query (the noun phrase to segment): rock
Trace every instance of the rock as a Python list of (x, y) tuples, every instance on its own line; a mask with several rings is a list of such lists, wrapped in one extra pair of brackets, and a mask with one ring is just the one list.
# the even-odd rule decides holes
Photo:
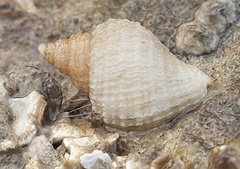
[(176, 36), (176, 45), (178, 52), (182, 53), (199, 55), (212, 52), (217, 48), (219, 41), (219, 36), (221, 36), (221, 33), (225, 31), (225, 29), (237, 19), (236, 10), (236, 6), (235, 1), (231, 0), (208, 0), (203, 3), (199, 9), (195, 13), (195, 20), (191, 22), (187, 23), (181, 25), (178, 30)]
[(235, 137), (226, 142), (226, 144), (214, 148), (209, 158), (209, 169), (240, 169), (240, 133), (238, 133)]
[(25, 169), (40, 169), (44, 168), (45, 169), (50, 169), (59, 166), (62, 158), (61, 155), (61, 153), (57, 150), (55, 150), (51, 143), (49, 141), (44, 135), (41, 135), (34, 138), (31, 143), (27, 149), (27, 150), (23, 155), (24, 158), (26, 163)]

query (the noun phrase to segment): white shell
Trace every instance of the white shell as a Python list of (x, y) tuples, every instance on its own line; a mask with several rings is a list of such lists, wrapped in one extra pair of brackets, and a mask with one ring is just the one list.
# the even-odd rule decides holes
[[(138, 23), (124, 20), (111, 19), (103, 24), (98, 25), (91, 35), (87, 33), (74, 35), (66, 40), (59, 40), (53, 43), (41, 44), (39, 48), (40, 53), (52, 64), (65, 74), (69, 75), (76, 86), (90, 92), (90, 99), (95, 112), (102, 114), (105, 123), (119, 128), (139, 130), (156, 126), (169, 121), (181, 113), (189, 111), (205, 97), (207, 93), (207, 86), (212, 80), (196, 67), (184, 63), (177, 59), (149, 30), (147, 30)], [(85, 66), (86, 70), (81, 69)], [(85, 78), (79, 77), (80, 74)]]
[(33, 91), (27, 96), (23, 98), (17, 98), (9, 99), (9, 103), (14, 115), (16, 116), (16, 120), (13, 123), (12, 127), (14, 132), (18, 137), (19, 138), (18, 145), (25, 145), (30, 143), (36, 134), (37, 132), (37, 125), (41, 125), (43, 117), (44, 110), (47, 104), (47, 103), (44, 98), (45, 97), (36, 91)]
[(182, 112), (189, 111), (188, 109), (202, 100), (207, 93), (207, 85), (211, 82), (210, 78), (197, 68), (193, 66), (185, 64), (179, 60), (149, 31), (136, 22), (131, 22), (127, 20), (109, 20), (108, 22), (98, 25), (92, 34), (92, 38), (90, 50), (90, 98), (93, 106), (93, 110), (103, 115), (105, 123), (123, 128), (135, 128), (141, 126), (139, 129), (152, 127), (168, 121)]
[(94, 150), (93, 152), (89, 154), (85, 154), (80, 157), (80, 162), (85, 169), (102, 168), (110, 168), (111, 161), (112, 161), (108, 154), (107, 153), (103, 153), (103, 151), (99, 150)]
[[(13, 122), (7, 124), (3, 124), (5, 125), (4, 129), (7, 129), (7, 132), (9, 132), (9, 136), (1, 139), (0, 147), (0, 151), (5, 151), (9, 149), (13, 149), (29, 144), (36, 135), (36, 134), (38, 130), (38, 126), (41, 125), (43, 117), (44, 110), (47, 104), (43, 95), (42, 95), (36, 91), (33, 91), (27, 96), (23, 98), (12, 98), (8, 100), (9, 104), (9, 106), (11, 109), (11, 113), (14, 117), (14, 118)], [(6, 116), (3, 111), (1, 116)], [(1, 86), (1, 82), (0, 80), (0, 84)]]

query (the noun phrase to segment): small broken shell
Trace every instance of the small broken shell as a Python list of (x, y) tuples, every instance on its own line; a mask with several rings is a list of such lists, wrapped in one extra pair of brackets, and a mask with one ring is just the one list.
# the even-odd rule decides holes
[(85, 169), (95, 169), (99, 168), (110, 169), (111, 161), (112, 161), (110, 157), (107, 153), (103, 153), (103, 151), (99, 150), (95, 150), (90, 154), (85, 154), (80, 157), (80, 162)]
[(61, 88), (57, 81), (51, 76), (47, 73), (37, 68), (30, 66), (16, 66), (9, 74), (10, 79), (15, 82), (15, 87), (17, 92), (13, 92), (13, 97), (23, 97), (35, 90), (39, 92), (44, 95), (47, 102), (48, 103), (44, 112), (44, 121), (45, 123), (56, 120), (57, 116), (60, 112), (62, 101), (62, 95)]
[[(137, 130), (154, 127), (171, 120), (178, 115), (191, 110), (200, 103), (207, 93), (207, 85), (211, 83), (211, 79), (195, 66), (185, 64), (176, 58), (149, 30), (147, 30), (138, 23), (125, 20), (110, 19), (110, 20), (97, 26), (90, 36), (90, 34), (76, 34), (65, 40), (59, 40), (56, 42), (43, 44), (39, 45), (39, 51), (50, 63), (54, 65), (62, 72), (70, 76), (75, 85), (87, 92), (90, 88), (90, 98), (94, 111), (102, 115), (106, 124), (128, 130), (130, 129)], [(89, 82), (89, 88), (86, 86)]]
[(180, 26), (177, 32), (176, 39), (176, 46), (179, 53), (185, 53), (189, 54), (191, 53), (197, 55), (205, 53), (208, 53), (214, 50), (217, 46), (219, 42), (219, 38), (217, 32), (213, 29), (208, 27), (200, 22), (195, 20), (195, 21), (183, 24)]
[(181, 25), (178, 30), (176, 36), (176, 47), (179, 52), (180, 53), (193, 54), (198, 55), (213, 52), (211, 51), (215, 50), (219, 42), (219, 38), (220, 34), (225, 30), (228, 25), (232, 23), (237, 19), (236, 14), (236, 5), (234, 1), (230, 0), (208, 0), (202, 4), (200, 8), (196, 11), (195, 16), (195, 20), (191, 22)]
[(34, 91), (27, 96), (23, 98), (17, 98), (9, 99), (9, 104), (13, 112), (13, 113), (16, 117), (15, 121), (13, 123), (12, 127), (14, 131), (14, 132), (19, 138), (19, 145), (24, 145), (30, 143), (33, 138), (37, 132), (37, 125), (41, 125), (42, 123), (43, 116), (44, 110), (47, 104), (47, 103), (44, 98), (45, 97), (36, 91)]
[(223, 32), (227, 26), (231, 23), (232, 23), (237, 19), (236, 14), (236, 7), (235, 3), (231, 0), (209, 0), (205, 2), (201, 5), (201, 7), (196, 11), (195, 15), (195, 19), (199, 21), (208, 26), (213, 28), (219, 33)]
[(115, 149), (116, 141), (119, 137), (119, 133), (110, 133), (103, 129), (97, 131), (89, 126), (92, 125), (88, 122), (80, 119), (76, 119), (76, 121), (72, 121), (64, 116), (61, 116), (55, 124), (51, 126), (50, 140), (53, 144), (57, 145), (61, 144), (66, 150), (64, 156), (64, 161), (62, 165), (63, 168), (80, 168), (79, 157), (87, 153), (91, 152), (95, 149), (106, 151), (112, 150), (113, 153)]

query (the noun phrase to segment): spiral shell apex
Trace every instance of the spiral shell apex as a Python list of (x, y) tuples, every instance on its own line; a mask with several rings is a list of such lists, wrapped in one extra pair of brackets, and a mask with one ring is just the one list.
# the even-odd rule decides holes
[[(188, 111), (201, 102), (207, 93), (207, 86), (212, 81), (209, 77), (196, 67), (184, 63), (177, 59), (149, 30), (147, 30), (138, 23), (125, 20), (110, 19), (110, 20), (97, 26), (90, 36), (88, 33), (89, 38), (83, 38), (82, 42), (78, 41), (76, 36), (80, 36), (80, 39), (87, 34), (76, 34), (66, 40), (60, 40), (56, 42), (44, 44), (39, 46), (39, 50), (51, 64), (55, 65), (59, 70), (68, 75), (73, 79), (71, 71), (75, 70), (78, 78), (82, 81), (72, 80), (75, 85), (80, 89), (84, 86), (89, 83), (89, 95), (95, 112), (102, 114), (105, 123), (109, 125), (124, 129), (140, 129), (151, 128), (171, 120), (178, 115)], [(87, 75), (83, 74), (88, 71)], [(63, 61), (66, 63), (58, 63)], [(83, 78), (86, 80), (84, 83)]]
[(68, 39), (60, 39), (54, 43), (40, 44), (38, 48), (39, 51), (48, 61), (50, 63), (59, 69), (59, 71), (70, 76), (72, 82), (81, 90), (85, 92), (89, 92), (89, 58), (91, 35), (87, 33), (83, 34), (79, 33), (75, 35), (73, 35)]

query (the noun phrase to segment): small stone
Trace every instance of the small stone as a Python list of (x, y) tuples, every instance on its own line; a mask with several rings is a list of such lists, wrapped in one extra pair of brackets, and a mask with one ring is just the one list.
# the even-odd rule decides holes
[(94, 150), (91, 154), (85, 154), (80, 157), (80, 162), (83, 167), (87, 169), (110, 169), (110, 165), (112, 160), (111, 159), (107, 153), (103, 153), (103, 152), (98, 150)]
[(161, 154), (161, 155), (156, 158), (156, 159), (151, 162), (151, 169), (160, 169), (164, 167), (168, 163), (170, 159), (169, 155), (165, 154)]
[(227, 143), (221, 146), (217, 147), (216, 147), (213, 149), (211, 154), (209, 158), (209, 169), (240, 169), (240, 134), (239, 132), (237, 136), (235, 137), (226, 142)]
[(41, 168), (48, 169), (53, 168), (60, 165), (61, 159), (60, 153), (56, 150), (54, 148), (47, 138), (44, 135), (40, 135), (40, 136), (35, 137), (32, 141), (27, 150), (23, 155), (26, 162), (26, 164), (25, 169)]
[(229, 24), (233, 23), (237, 18), (236, 13), (236, 6), (233, 0), (209, 0), (205, 2), (201, 5), (201, 7), (196, 11), (195, 15), (195, 19), (198, 20), (204, 24), (214, 29), (219, 33), (223, 32)]

